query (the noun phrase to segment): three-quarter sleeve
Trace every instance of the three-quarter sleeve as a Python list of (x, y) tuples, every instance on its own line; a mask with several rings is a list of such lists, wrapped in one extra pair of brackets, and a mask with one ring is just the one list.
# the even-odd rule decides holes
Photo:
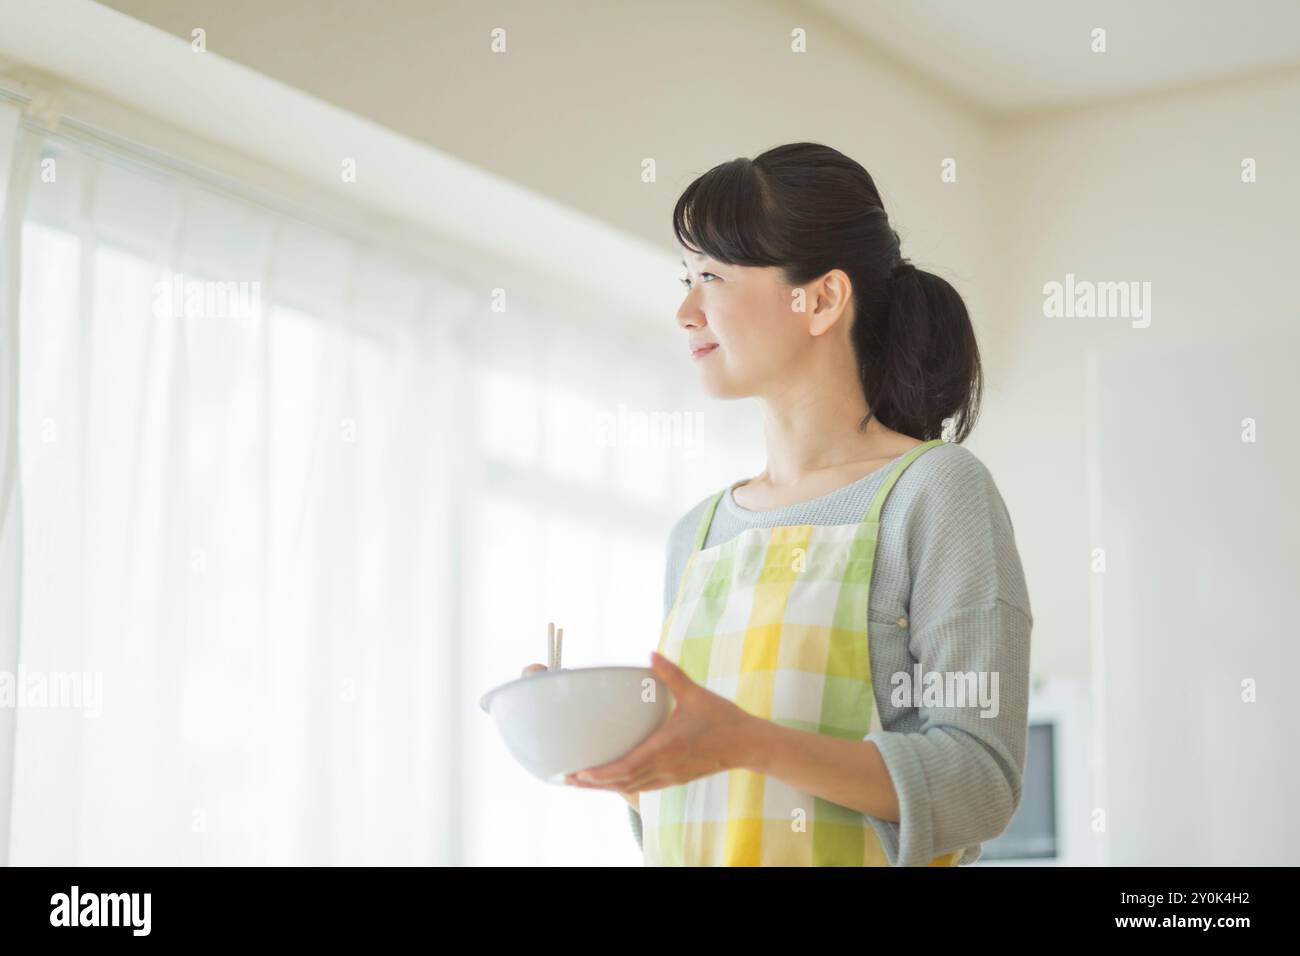
[(911, 578), (907, 638), (908, 651), (923, 675), (939, 674), (948, 688), (963, 680), (965, 689), (980, 691), (962, 701), (949, 694), (937, 699), (903, 695), (915, 682), (916, 672), (890, 676), (891, 698), (884, 727), (906, 725), (907, 732), (885, 729), (865, 736), (879, 748), (899, 800), (900, 821), (886, 821), (867, 815), (892, 866), (928, 865), (934, 858), (978, 845), (1003, 833), (1020, 801), (1027, 740), (1031, 610), (1009, 513), (986, 467), (971, 454), (955, 455), (918, 490), (905, 514), (907, 559)]

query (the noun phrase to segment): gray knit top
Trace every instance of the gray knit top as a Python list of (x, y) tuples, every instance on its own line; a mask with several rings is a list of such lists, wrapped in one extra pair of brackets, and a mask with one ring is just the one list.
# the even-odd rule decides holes
[[(869, 604), (871, 677), (883, 731), (865, 736), (878, 746), (900, 800), (899, 823), (868, 816), (891, 865), (917, 866), (961, 848), (960, 864), (972, 863), (980, 857), (980, 844), (1004, 832), (1021, 798), (1027, 736), (1031, 609), (1010, 516), (988, 468), (964, 446), (946, 442), (918, 456), (896, 482), (883, 507)], [(860, 480), (817, 499), (767, 511), (750, 511), (737, 505), (729, 488), (718, 504), (703, 547), (720, 545), (748, 528), (857, 523), (863, 520), (873, 497), (900, 457)], [(996, 706), (925, 706), (956, 701), (895, 698), (903, 672), (912, 679), (919, 663), (921, 672), (997, 674)], [(679, 518), (668, 538), (663, 614), (667, 618), (703, 515), (716, 490)], [(641, 846), (641, 816), (629, 806), (633, 833)]]

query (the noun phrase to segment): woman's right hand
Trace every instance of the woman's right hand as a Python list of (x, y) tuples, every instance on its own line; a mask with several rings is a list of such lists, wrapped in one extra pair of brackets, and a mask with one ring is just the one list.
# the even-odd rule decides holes
[[(629, 792), (617, 791), (626, 801), (631, 807), (639, 812), (639, 794), (635, 792)], [(527, 666), (521, 671), (521, 678), (530, 675), (528, 674), (548, 670), (547, 665), (539, 663), (535, 663)]]

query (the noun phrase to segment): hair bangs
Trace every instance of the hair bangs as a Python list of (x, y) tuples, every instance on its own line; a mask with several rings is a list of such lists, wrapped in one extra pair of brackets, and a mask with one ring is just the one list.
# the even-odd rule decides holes
[(716, 166), (690, 184), (678, 200), (673, 211), (673, 230), (678, 242), (687, 249), (703, 254), (723, 263), (748, 266), (781, 265), (783, 261), (766, 235), (773, 227), (765, 207), (765, 189), (761, 172), (753, 161), (743, 157)]

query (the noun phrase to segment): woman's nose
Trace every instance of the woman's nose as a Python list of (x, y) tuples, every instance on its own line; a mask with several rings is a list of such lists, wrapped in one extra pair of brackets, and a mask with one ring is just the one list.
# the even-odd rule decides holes
[(693, 328), (705, 325), (706, 323), (703, 313), (695, 306), (692, 295), (688, 293), (677, 313), (677, 321), (682, 328)]

